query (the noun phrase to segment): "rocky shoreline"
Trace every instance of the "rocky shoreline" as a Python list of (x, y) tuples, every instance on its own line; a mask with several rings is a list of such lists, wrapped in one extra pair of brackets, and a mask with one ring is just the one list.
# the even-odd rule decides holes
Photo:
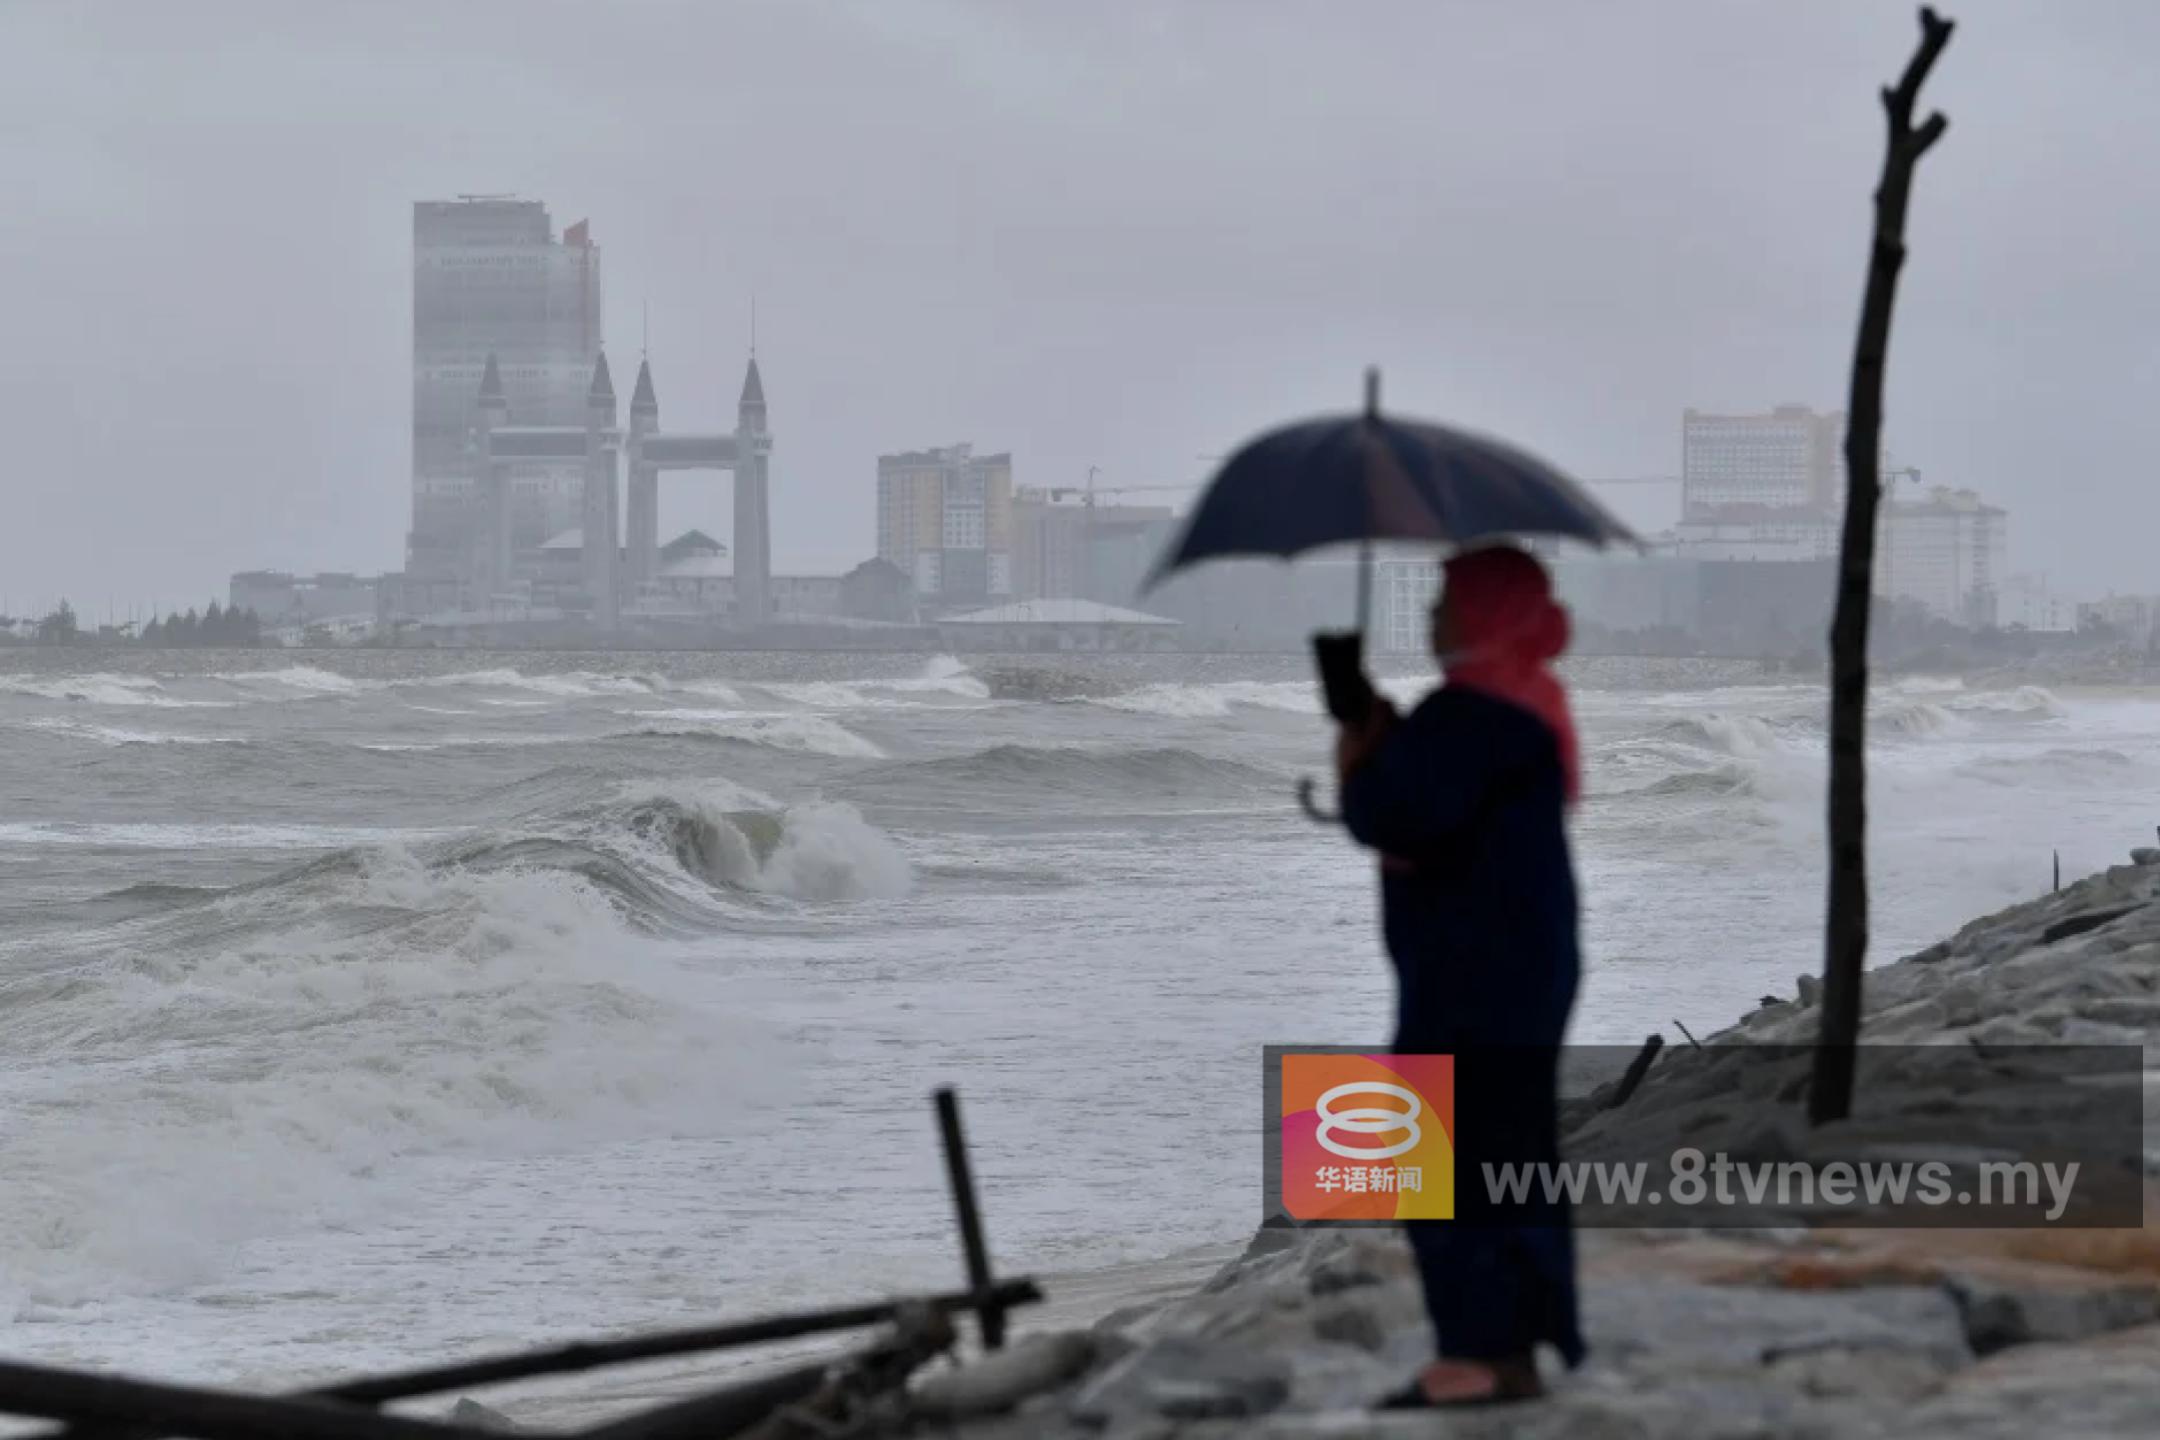
[[(2160, 1227), (2152, 1109), (2147, 1103), (2142, 1230), (1835, 1229), (1773, 1214), (1749, 1230), (1585, 1230), (1581, 1236), (1585, 1326), (1593, 1358), (1536, 1403), (1444, 1414), (1372, 1414), (1366, 1407), (1429, 1358), (1429, 1337), (1409, 1253), (1394, 1231), (1267, 1230), (1194, 1294), (1112, 1313), (1087, 1329), (1030, 1333), (1004, 1353), (920, 1376), (910, 1398), (915, 1431), (1002, 1440), (1024, 1437), (1315, 1436), (1709, 1437), (2150, 1436), (2160, 1415)], [(1953, 937), (1869, 974), (1866, 1038), (1911, 1045), (2160, 1044), (2160, 863), (2130, 863), (1970, 924)], [(1588, 1107), (1571, 1127), (1570, 1154), (1594, 1153), (1624, 1125), (1629, 1139), (1702, 1134), (1738, 1113), (1718, 1076), (1724, 1047), (1805, 1042), (1815, 1033), (1813, 980), (1694, 1048), (1662, 1056), (1639, 1094), (1619, 1111)], [(1784, 1156), (1856, 1139), (1895, 1143), (1896, 1116), (1808, 1131), (1795, 1124), (1732, 1140), (1736, 1149)], [(2017, 1117), (2037, 1137), (2077, 1118), (2044, 1111)], [(2149, 1102), (2156, 1081), (2149, 1047), (2142, 1085)]]

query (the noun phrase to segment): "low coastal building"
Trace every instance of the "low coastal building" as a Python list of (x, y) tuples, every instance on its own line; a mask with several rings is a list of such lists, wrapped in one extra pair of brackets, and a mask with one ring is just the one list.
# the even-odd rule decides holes
[(379, 578), (346, 572), (321, 572), (309, 576), (279, 571), (257, 570), (233, 573), (229, 581), (227, 606), (236, 611), (254, 611), (266, 627), (303, 626), (323, 622), (362, 619), (372, 622), (377, 610)]
[(1673, 551), (1701, 560), (1768, 562), (1805, 561), (1835, 558), (1839, 549), (1841, 515), (1804, 508), (1735, 505), (1697, 511), (1674, 526), (1663, 539)]
[(916, 616), (915, 597), (910, 577), (890, 561), (875, 557), (855, 567), (839, 579), (840, 614), (853, 619), (898, 624), (912, 623)]
[(291, 623), (261, 630), (263, 642), (286, 648), (348, 646), (362, 644), (377, 632), (377, 621), (373, 615), (339, 617), (320, 621)]
[[(1618, 653), (1783, 654), (1819, 636), (1827, 625), (1835, 582), (1834, 559), (1749, 560), (1712, 558), (1674, 549), (1591, 551), (1569, 545), (1547, 556), (1556, 594), (1573, 615), (1578, 649)], [(1377, 654), (1423, 654), (1430, 647), (1430, 610), (1441, 584), (1439, 566), (1431, 555), (1394, 555), (1376, 559), (1372, 645)]]
[(654, 571), (650, 578), (640, 581), (624, 606), (624, 615), (704, 616), (725, 613), (733, 608), (733, 569), (725, 544), (693, 529), (658, 547)]
[(2099, 600), (2077, 605), (2074, 628), (2089, 630), (2111, 630), (2123, 638), (2142, 644), (2150, 642), (2160, 624), (2160, 596), (2116, 595), (2111, 593)]
[[(1603, 648), (1609, 653), (1785, 654), (1819, 644), (1830, 622), (1843, 517), (1807, 506), (1733, 502), (1698, 505), (1641, 551), (1623, 547), (1601, 552), (1565, 544), (1544, 549), (1558, 595), (1574, 613), (1578, 648)], [(1977, 629), (2015, 624), (2029, 631), (2069, 629), (2066, 603), (2026, 583), (2013, 595), (2007, 569), (2007, 517), (1971, 491), (1937, 487), (1915, 501), (1886, 496), (1879, 514), (1875, 593), (1888, 601), (1903, 601), (1929, 619)], [(1429, 608), (1440, 581), (1430, 557), (1395, 555), (1378, 560), (1374, 596), (1374, 649), (1384, 653), (1417, 653), (1428, 647)], [(2120, 630), (2149, 635), (2154, 624), (2125, 608)], [(1779, 484), (1790, 490), (1804, 475), (1796, 448)]]
[(944, 617), (937, 626), (947, 645), (956, 650), (1067, 651), (1117, 651), (1175, 649), (1179, 621), (1092, 601), (1069, 599), (1037, 599)]
[(772, 608), (775, 618), (783, 620), (828, 619), (842, 616), (842, 577), (830, 575), (777, 575), (770, 578)]
[(2071, 598), (2052, 589), (2043, 575), (2020, 574), (2008, 577), (1998, 589), (1995, 623), (2002, 629), (2042, 633), (2067, 633), (2078, 629), (2080, 611), (2084, 608)]
[(1098, 535), (1091, 546), (1097, 594), (1088, 598), (1139, 609), (1180, 623), (1176, 647), (1184, 651), (1272, 653), (1305, 651), (1315, 630), (1340, 630), (1354, 623), (1357, 613), (1356, 559), (1332, 550), (1286, 563), (1275, 558), (1245, 557), (1213, 560), (1183, 569), (1147, 584), (1176, 533), (1176, 521), (1164, 520), (1145, 527)]
[[(693, 622), (737, 621), (741, 618), (735, 561), (726, 544), (694, 528), (655, 548), (650, 573), (625, 594), (618, 615), (623, 620)], [(590, 616), (586, 578), (590, 570), (581, 526), (556, 533), (532, 549), (525, 576), (491, 597), (487, 609), (436, 618), (450, 624), (552, 622)], [(773, 576), (768, 579), (769, 620), (824, 619), (841, 614), (841, 576)]]

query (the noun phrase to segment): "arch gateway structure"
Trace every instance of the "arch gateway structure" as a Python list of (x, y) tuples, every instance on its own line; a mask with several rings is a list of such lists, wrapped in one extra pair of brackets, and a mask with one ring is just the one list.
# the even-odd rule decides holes
[[(577, 586), (596, 625), (615, 628), (626, 597), (635, 596), (659, 575), (658, 486), (664, 471), (721, 471), (733, 475), (733, 610), (738, 623), (760, 624), (773, 614), (770, 557), (769, 462), (772, 443), (761, 376), (754, 353), (749, 360), (732, 432), (663, 432), (649, 362), (641, 361), (625, 428), (618, 426), (617, 399), (604, 350), (594, 368), (582, 427), (514, 425), (494, 355), (489, 354), (476, 403), (473, 454), (475, 488), (482, 500), (485, 518), (475, 578), (481, 610), (494, 610), (516, 590), (520, 567), (513, 531), (513, 478), (521, 463), (583, 460)], [(622, 478), (627, 470), (627, 508), (623, 505)]]

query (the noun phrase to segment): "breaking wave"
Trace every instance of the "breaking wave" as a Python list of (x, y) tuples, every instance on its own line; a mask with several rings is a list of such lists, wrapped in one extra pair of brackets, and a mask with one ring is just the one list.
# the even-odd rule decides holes
[[(576, 877), (610, 899), (633, 928), (664, 932), (723, 931), (747, 917), (739, 905), (744, 896), (761, 895), (813, 902), (898, 897), (911, 887), (911, 869), (898, 847), (848, 805), (818, 801), (785, 805), (746, 787), (715, 779), (682, 784), (632, 785), (610, 799), (529, 813), (526, 818), (445, 841), (422, 856), (437, 871), (560, 873)], [(575, 770), (521, 781), (522, 798), (561, 803), (578, 782)]]
[(980, 678), (974, 676), (966, 664), (953, 655), (938, 655), (926, 662), (920, 673), (911, 679), (872, 682), (893, 689), (924, 691), (938, 690), (974, 698), (987, 698), (988, 688)]
[(430, 752), (452, 750), (500, 748), (526, 748), (576, 744), (581, 739), (576, 735), (503, 733), (494, 735), (476, 734), (450, 734), (431, 741), (397, 741), (355, 742), (360, 750), (383, 753)]
[(1685, 796), (1716, 796), (1757, 793), (1757, 773), (1745, 766), (1734, 764), (1709, 769), (1684, 771), (1665, 776), (1648, 784), (1606, 792), (1597, 798), (1608, 800), (1631, 798)]
[(852, 775), (841, 786), (849, 793), (890, 803), (944, 805), (956, 797), (1056, 794), (1087, 799), (1169, 800), (1246, 795), (1281, 786), (1281, 777), (1259, 767), (1175, 747), (1097, 749), (1008, 743), (967, 754), (896, 762)]
[(169, 851), (202, 848), (270, 850), (302, 850), (428, 839), (428, 831), (266, 822), (194, 823), (54, 821), (0, 821), (0, 842), (30, 846), (72, 846)]
[(1736, 756), (1754, 756), (1779, 752), (1789, 748), (1778, 730), (1759, 716), (1707, 712), (1666, 722), (1657, 732), (1661, 737)]
[(2137, 762), (2121, 751), (2097, 748), (2053, 748), (2029, 754), (1982, 756), (1959, 767), (1959, 773), (1989, 783), (2004, 785), (2027, 785), (2037, 782), (2119, 784), (2138, 766)]
[[(1745, 759), (1787, 754), (1819, 744), (1826, 730), (1826, 717), (1813, 705), (1804, 710), (1767, 717), (1742, 713), (1706, 712), (1666, 722), (1655, 733), (1661, 738)], [(1894, 699), (1870, 708), (1868, 727), (1870, 735), (1879, 738), (1926, 739), (1967, 732), (1971, 723), (1962, 711), (1925, 699)]]
[(228, 708), (233, 702), (182, 699), (168, 693), (160, 681), (152, 676), (100, 673), (60, 676), (0, 675), (0, 693), (12, 693), (45, 699), (112, 706), (194, 708)]
[(886, 753), (871, 741), (824, 716), (794, 712), (767, 712), (689, 709), (635, 711), (636, 717), (653, 723), (636, 732), (642, 735), (708, 737), (843, 758), (881, 759)]
[(1950, 703), (1956, 711), (1977, 717), (2003, 719), (2046, 719), (2059, 717), (2067, 713), (2061, 701), (2044, 686), (2022, 685), (2013, 690), (1971, 692)]
[(426, 677), (400, 682), (404, 685), (437, 688), (505, 689), (564, 699), (592, 698), (607, 695), (650, 695), (665, 690), (667, 682), (656, 677), (627, 674), (605, 674), (587, 671), (528, 674), (508, 667)]
[(803, 901), (837, 901), (901, 897), (912, 888), (912, 869), (904, 856), (888, 837), (864, 821), (850, 805), (819, 801), (780, 809), (730, 808), (720, 801), (656, 798), (634, 804), (624, 818), (631, 833), (664, 850), (681, 870), (710, 884), (784, 896)]
[(1316, 685), (1312, 681), (1282, 682), (1239, 681), (1208, 684), (1165, 683), (1149, 685), (1122, 692), (1083, 697), (1092, 703), (1119, 710), (1177, 718), (1224, 718), (1240, 707), (1317, 715), (1321, 707)]
[(201, 735), (156, 732), (57, 718), (41, 718), (25, 722), (22, 728), (89, 741), (108, 746), (163, 745), (248, 745), (254, 742), (245, 736)]
[(1115, 695), (1125, 688), (1122, 682), (1095, 675), (1052, 668), (1009, 665), (987, 668), (979, 674), (990, 699), (1036, 702), (1056, 702), (1091, 699)]
[(937, 656), (911, 675), (802, 681), (684, 678), (634, 671), (530, 671), (509, 666), (389, 679), (352, 677), (312, 665), (160, 676), (106, 672), (66, 675), (0, 674), (0, 696), (15, 694), (34, 699), (126, 707), (227, 708), (379, 693), (391, 694), (421, 713), (470, 713), (474, 710), (559, 707), (592, 700), (676, 701), (746, 709), (746, 693), (776, 705), (815, 710), (897, 708), (989, 702), (991, 686), (954, 656)]
[(1964, 728), (1963, 723), (1943, 706), (1924, 701), (1890, 705), (1869, 716), (1869, 727), (1891, 735), (1915, 738), (1938, 736), (1956, 732)]
[(365, 688), (374, 688), (374, 682), (365, 682), (310, 666), (294, 666), (277, 670), (218, 672), (206, 677), (273, 699), (301, 696), (349, 694)]
[(250, 704), (344, 695), (380, 687), (384, 682), (358, 680), (312, 666), (292, 666), (274, 670), (224, 671), (162, 678), (143, 674), (99, 673), (51, 677), (28, 675), (0, 676), (0, 693), (11, 692), (40, 698), (108, 706), (174, 708), (234, 708)]
[(757, 682), (757, 688), (783, 701), (816, 709), (907, 708), (937, 704), (951, 705), (954, 700), (981, 702), (994, 699), (990, 686), (953, 656), (937, 656), (927, 663), (917, 675), (911, 677), (789, 682), (771, 681)]
[[(321, 907), (356, 899), (426, 908), (430, 893), (474, 876), (556, 877), (607, 901), (621, 920), (643, 931), (718, 931), (746, 915), (728, 896), (766, 895), (806, 901), (889, 898), (908, 892), (911, 868), (895, 844), (846, 804), (823, 802), (783, 805), (726, 782), (704, 782), (684, 797), (651, 787), (562, 817), (489, 828), (433, 840), (418, 837), (354, 844), (355, 832), (293, 827), (200, 827), (228, 846), (256, 839), (285, 846), (343, 842), (325, 853), (263, 879), (223, 888), (140, 883), (98, 898), (98, 902), (143, 913), (241, 897), (256, 907), (279, 899)], [(172, 827), (104, 826), (83, 840), (123, 841), (135, 831)], [(136, 836), (180, 844), (182, 835)], [(355, 885), (369, 895), (340, 894)]]

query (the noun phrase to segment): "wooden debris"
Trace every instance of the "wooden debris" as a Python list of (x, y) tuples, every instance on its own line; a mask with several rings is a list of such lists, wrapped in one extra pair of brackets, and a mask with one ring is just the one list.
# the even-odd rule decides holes
[(1639, 1086), (1665, 1042), (1661, 1034), (1652, 1034), (1646, 1040), (1643, 1046), (1622, 1076), (1618, 1086), (1604, 1108), (1609, 1109), (1617, 1108), (1628, 1100)]

